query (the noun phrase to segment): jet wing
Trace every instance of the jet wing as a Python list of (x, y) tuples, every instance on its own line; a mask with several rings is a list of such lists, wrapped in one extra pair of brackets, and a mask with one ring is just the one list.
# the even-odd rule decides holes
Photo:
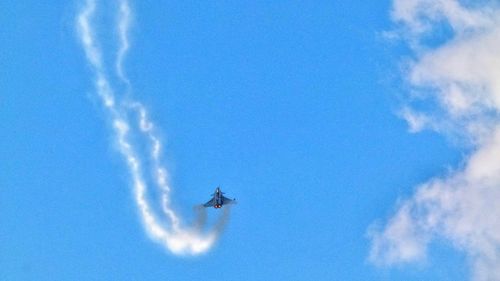
[(228, 197), (222, 196), (223, 204), (235, 204), (236, 202), (236, 200), (227, 198)]
[(213, 198), (207, 202), (202, 206), (206, 207), (213, 207), (215, 203), (215, 199)]

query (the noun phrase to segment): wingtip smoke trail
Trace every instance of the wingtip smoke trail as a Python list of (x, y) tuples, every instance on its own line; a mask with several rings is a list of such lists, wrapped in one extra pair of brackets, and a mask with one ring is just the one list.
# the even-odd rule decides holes
[[(123, 64), (126, 54), (130, 47), (128, 36), (132, 13), (129, 3), (125, 0), (118, 0), (118, 19), (117, 26), (119, 37), (119, 47), (116, 55), (115, 72), (120, 81), (127, 86), (127, 98), (115, 95), (112, 85), (107, 76), (102, 57), (102, 52), (92, 28), (92, 18), (95, 12), (97, 4), (96, 0), (86, 0), (84, 6), (78, 15), (76, 24), (79, 37), (87, 59), (95, 76), (94, 82), (97, 94), (105, 108), (112, 127), (118, 150), (124, 158), (131, 178), (134, 191), (134, 198), (142, 221), (146, 231), (153, 241), (158, 242), (175, 254), (199, 254), (205, 252), (211, 248), (223, 230), (229, 218), (230, 209), (226, 208), (213, 227), (207, 232), (203, 232), (206, 222), (206, 209), (197, 209), (197, 216), (192, 228), (184, 228), (181, 218), (177, 214), (170, 205), (170, 188), (167, 178), (167, 170), (162, 164), (161, 157), (162, 143), (155, 131), (155, 126), (146, 109), (140, 102), (132, 100), (130, 96), (131, 85), (123, 69)], [(164, 216), (168, 219), (168, 223), (161, 217), (157, 215), (148, 199), (147, 193), (148, 187), (144, 178), (149, 175), (161, 192), (161, 207)], [(132, 136), (144, 140), (149, 148), (149, 155), (140, 155), (134, 143), (130, 140)], [(145, 166), (143, 161), (149, 162), (151, 169), (149, 174), (143, 172)], [(136, 117), (136, 122), (129, 122), (130, 116)], [(137, 128), (133, 125), (137, 122)]]
[(130, 44), (128, 38), (128, 31), (130, 27), (131, 21), (131, 9), (127, 1), (123, 0), (119, 0), (119, 17), (117, 27), (118, 25), (118, 30), (120, 45), (117, 55), (116, 62), (116, 72), (118, 76), (127, 86), (129, 91), (131, 86), (130, 82), (126, 76), (123, 68), (123, 64), (126, 54), (130, 48)]

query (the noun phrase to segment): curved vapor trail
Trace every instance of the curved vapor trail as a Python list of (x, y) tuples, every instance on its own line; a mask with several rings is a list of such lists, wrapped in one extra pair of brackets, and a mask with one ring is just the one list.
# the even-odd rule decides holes
[[(118, 149), (126, 161), (128, 171), (130, 175), (134, 191), (134, 197), (141, 218), (146, 231), (153, 240), (161, 244), (175, 254), (200, 254), (210, 249), (222, 231), (229, 217), (230, 209), (226, 208), (212, 229), (206, 233), (202, 233), (206, 222), (206, 213), (204, 208), (197, 208), (197, 217), (192, 227), (184, 227), (180, 217), (170, 205), (170, 187), (167, 179), (168, 173), (161, 160), (162, 141), (155, 131), (156, 126), (150, 118), (146, 107), (130, 97), (131, 84), (123, 69), (123, 62), (130, 47), (128, 36), (132, 13), (129, 3), (125, 0), (118, 0), (118, 18), (117, 27), (119, 39), (119, 47), (116, 54), (115, 71), (118, 78), (127, 88), (127, 97), (117, 96), (107, 75), (100, 48), (92, 27), (92, 18), (95, 12), (97, 4), (95, 0), (85, 0), (84, 6), (77, 17), (77, 26), (78, 34), (88, 62), (95, 76), (94, 81), (97, 94), (107, 113), (113, 129), (112, 133), (115, 138)], [(161, 208), (163, 212), (162, 217), (156, 214), (147, 194), (148, 186), (145, 177), (152, 177), (152, 181), (158, 187), (161, 194)], [(146, 140), (148, 155), (141, 155), (138, 148), (131, 138)], [(151, 167), (149, 173), (144, 173), (145, 167)], [(167, 222), (164, 217), (168, 218)]]

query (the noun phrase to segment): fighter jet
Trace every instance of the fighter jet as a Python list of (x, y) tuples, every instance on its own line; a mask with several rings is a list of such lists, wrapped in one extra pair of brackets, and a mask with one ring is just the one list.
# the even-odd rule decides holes
[(230, 199), (222, 195), (225, 193), (221, 191), (219, 186), (217, 187), (215, 191), (212, 195), (212, 199), (203, 205), (205, 207), (213, 207), (217, 209), (222, 207), (224, 205), (233, 204), (237, 203), (235, 199)]

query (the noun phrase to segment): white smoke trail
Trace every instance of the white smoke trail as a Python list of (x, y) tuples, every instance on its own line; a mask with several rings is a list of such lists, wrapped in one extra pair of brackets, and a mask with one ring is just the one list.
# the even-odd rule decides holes
[(119, 35), (120, 46), (117, 55), (115, 69), (119, 78), (125, 83), (129, 91), (131, 85), (129, 80), (127, 78), (123, 69), (123, 64), (125, 56), (129, 49), (130, 45), (128, 38), (128, 31), (130, 27), (131, 19), (131, 10), (129, 5), (127, 1), (120, 0), (119, 3), (118, 33)]
[[(207, 233), (202, 232), (206, 217), (205, 210), (199, 213), (194, 228), (183, 228), (181, 219), (172, 208), (170, 204), (170, 187), (167, 180), (167, 171), (161, 162), (161, 153), (162, 145), (161, 140), (155, 132), (155, 125), (149, 118), (147, 110), (140, 102), (132, 100), (129, 96), (118, 99), (114, 93), (109, 79), (107, 78), (102, 58), (102, 54), (92, 29), (91, 21), (96, 8), (96, 0), (86, 0), (83, 8), (77, 18), (77, 27), (79, 36), (88, 61), (96, 77), (95, 82), (97, 93), (105, 108), (113, 125), (113, 133), (117, 141), (118, 148), (126, 161), (134, 189), (134, 197), (139, 210), (140, 216), (147, 232), (152, 239), (160, 243), (175, 254), (198, 254), (209, 250), (217, 239), (229, 217), (229, 209), (226, 209), (214, 227)], [(127, 87), (127, 95), (131, 90), (131, 85), (123, 69), (123, 62), (130, 45), (128, 35), (132, 14), (130, 6), (126, 0), (119, 0), (119, 14), (117, 26), (119, 37), (119, 48), (116, 55), (115, 70), (118, 77)], [(147, 198), (147, 186), (143, 172), (144, 166), (137, 150), (130, 138), (132, 136), (146, 138), (148, 143), (149, 151), (147, 158), (153, 170), (150, 175), (160, 190), (161, 194), (162, 209), (170, 223), (166, 223), (159, 219)], [(134, 112), (137, 119), (138, 131), (130, 124), (129, 117)]]

